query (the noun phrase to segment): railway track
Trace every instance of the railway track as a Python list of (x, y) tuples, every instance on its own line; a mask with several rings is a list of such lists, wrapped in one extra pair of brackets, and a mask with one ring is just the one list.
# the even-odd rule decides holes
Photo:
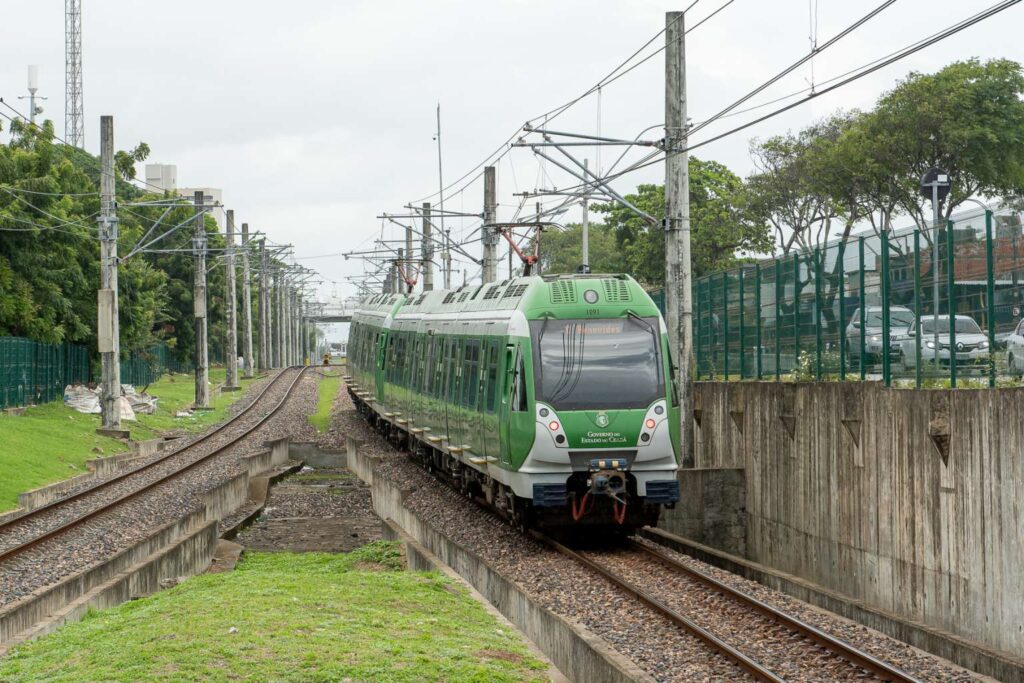
[(917, 683), (917, 678), (863, 651), (677, 560), (664, 552), (633, 540), (627, 541), (626, 547), (615, 552), (574, 550), (538, 532), (530, 532), (537, 540), (591, 569), (727, 658), (754, 679), (776, 683), (793, 680), (860, 680), (870, 676), (878, 680), (906, 683)]
[[(188, 444), (167, 454), (31, 511), (0, 525), (0, 569), (17, 560), (27, 552), (82, 526), (148, 491), (168, 483), (221, 454), (254, 432), (280, 411), (308, 368), (302, 367), (283, 370), (235, 417)], [(256, 420), (258, 406), (265, 407), (269, 401), (272, 407)]]

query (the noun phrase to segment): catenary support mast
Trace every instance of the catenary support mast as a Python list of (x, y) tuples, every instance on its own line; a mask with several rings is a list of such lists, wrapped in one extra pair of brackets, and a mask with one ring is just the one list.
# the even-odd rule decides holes
[(98, 296), (98, 342), (101, 359), (101, 399), (102, 429), (107, 430), (119, 430), (121, 426), (119, 398), (121, 393), (120, 382), (119, 315), (118, 288), (118, 259), (117, 252), (118, 224), (115, 207), (115, 192), (113, 122), (112, 116), (101, 116), (101, 213), (99, 221), (101, 281)]
[(676, 374), (681, 414), (681, 446), (683, 466), (693, 466), (693, 399), (691, 379), (692, 357), (690, 231), (689, 219), (688, 154), (684, 151), (688, 143), (687, 119), (684, 14), (680, 12), (667, 12), (666, 17), (665, 100), (665, 145), (666, 159), (665, 176), (666, 302), (667, 322), (671, 346), (675, 352)]

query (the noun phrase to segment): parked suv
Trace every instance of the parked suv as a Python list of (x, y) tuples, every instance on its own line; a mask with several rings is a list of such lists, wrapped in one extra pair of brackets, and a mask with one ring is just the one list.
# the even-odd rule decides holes
[[(881, 362), (883, 351), (887, 346), (892, 360), (899, 356), (899, 346), (894, 340), (904, 334), (914, 320), (914, 313), (904, 306), (890, 306), (889, 312), (890, 320), (890, 338), (888, 344), (884, 344), (882, 339), (883, 321), (883, 308), (879, 306), (866, 306), (865, 310), (864, 339), (865, 362)], [(854, 311), (845, 331), (848, 355), (852, 362), (859, 362), (861, 347), (860, 308)]]
[[(938, 362), (941, 365), (949, 365), (952, 357), (950, 346), (950, 315), (938, 315), (938, 349), (935, 342), (935, 317), (926, 314), (919, 322), (913, 323), (900, 340), (900, 359), (905, 368), (914, 368), (916, 364), (916, 340), (919, 332), (921, 336), (921, 355), (922, 365)], [(958, 366), (983, 363), (988, 360), (990, 352), (988, 340), (975, 320), (969, 316), (957, 315), (955, 319), (955, 360)]]

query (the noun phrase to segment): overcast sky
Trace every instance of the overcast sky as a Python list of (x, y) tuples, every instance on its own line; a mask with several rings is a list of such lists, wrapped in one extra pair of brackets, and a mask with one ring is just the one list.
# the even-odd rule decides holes
[[(526, 121), (582, 93), (661, 30), (666, 10), (685, 8), (652, 1), (509, 0), (421, 2), (178, 0), (172, 3), (85, 0), (83, 10), (84, 96), (86, 149), (97, 152), (100, 114), (113, 114), (118, 149), (144, 141), (153, 149), (150, 161), (177, 164), (179, 185), (222, 187), (225, 206), (276, 242), (295, 244), (296, 256), (325, 275), (324, 295), (351, 293), (344, 276), (361, 272), (363, 264), (338, 257), (306, 258), (370, 246), (383, 227), (376, 216), (438, 191), (434, 106), (441, 104), (445, 183), (464, 175)], [(687, 37), (689, 112), (694, 122), (704, 119), (808, 52), (810, 28), (808, 0), (737, 0)], [(910, 70), (933, 71), (956, 59), (1005, 57), (1024, 62), (1024, 7), (1019, 6), (868, 77), (746, 131), (703, 148), (696, 154), (723, 162), (741, 176), (750, 173), (749, 140), (796, 129), (839, 108), (866, 108)], [(23, 110), (27, 64), (38, 64), (46, 114), (64, 136), (64, 2), (6, 3), (0, 33), (0, 96)], [(878, 58), (983, 9), (996, 1), (901, 0), (813, 61), (816, 84)], [(664, 119), (663, 60), (660, 54), (595, 95), (581, 101), (558, 119), (557, 129), (630, 138)], [(498, 164), (499, 220), (512, 218), (519, 200), (512, 193), (545, 185), (570, 186), (575, 181), (549, 166), (550, 179), (538, 180), (538, 164), (528, 150), (516, 149)], [(817, 0), (817, 36), (821, 44), (875, 6), (876, 2)], [(808, 65), (751, 101), (758, 104), (808, 87), (813, 72)], [(447, 199), (446, 209), (481, 212), (483, 187), (479, 181)], [(642, 182), (661, 182), (663, 170), (658, 166), (615, 181), (623, 194)], [(727, 0), (700, 0), (686, 18), (692, 26)], [(700, 133), (695, 141), (754, 117), (752, 113), (724, 120)], [(659, 125), (645, 136), (653, 140), (663, 135)], [(580, 149), (596, 166), (597, 151)], [(463, 234), (462, 223), (451, 222), (453, 235)], [(479, 268), (457, 263), (473, 277)], [(607, 167), (611, 153), (605, 147), (601, 164)], [(387, 227), (383, 236), (396, 237), (398, 228)], [(577, 209), (560, 220), (579, 220)]]

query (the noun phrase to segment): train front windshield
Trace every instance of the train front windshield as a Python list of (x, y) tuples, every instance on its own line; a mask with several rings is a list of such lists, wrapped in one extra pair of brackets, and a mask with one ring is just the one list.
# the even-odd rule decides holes
[(576, 319), (562, 320), (548, 319), (531, 321), (537, 400), (547, 403), (557, 410), (588, 410), (646, 408), (654, 401), (665, 396), (664, 378), (661, 367), (659, 322), (657, 318), (626, 317), (614, 319)]

